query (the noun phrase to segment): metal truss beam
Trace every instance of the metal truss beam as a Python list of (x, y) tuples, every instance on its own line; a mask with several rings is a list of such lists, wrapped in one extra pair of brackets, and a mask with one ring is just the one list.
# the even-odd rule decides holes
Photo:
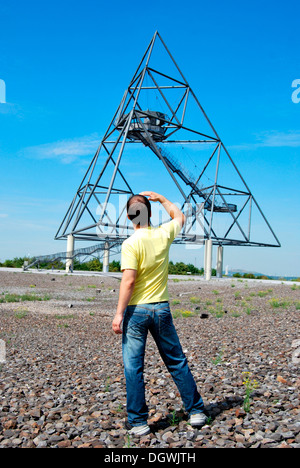
[[(75, 239), (97, 241), (101, 240), (121, 242), (132, 233), (132, 229), (120, 219), (124, 213), (123, 207), (115, 221), (106, 210), (113, 195), (128, 196), (135, 192), (128, 182), (122, 163), (125, 147), (139, 143), (157, 157), (162, 164), (162, 168), (170, 182), (178, 191), (183, 199), (182, 208), (188, 212), (188, 224), (175, 242), (184, 244), (189, 243), (203, 244), (206, 239), (211, 239), (214, 245), (274, 247), (280, 247), (280, 243), (268, 221), (200, 103), (196, 95), (158, 32), (156, 31), (143, 56), (87, 170), (55, 236), (56, 239), (65, 239), (69, 235), (73, 235)], [(165, 148), (175, 145), (202, 145), (213, 144), (213, 148), (196, 177), (192, 179), (184, 167), (184, 161), (177, 161)], [(251, 223), (254, 206), (256, 207), (274, 241), (270, 243), (251, 241)], [(156, 41), (160, 41), (167, 58), (173, 65), (177, 75), (172, 76), (152, 66), (152, 55), (155, 51)], [(231, 182), (219, 184), (219, 171), (221, 163), (221, 155), (226, 157), (241, 184), (238, 188), (230, 187)], [(161, 114), (154, 109), (146, 109), (141, 98), (142, 93), (155, 93), (162, 101), (169, 114)], [(195, 105), (206, 128), (202, 127), (196, 118), (194, 125), (185, 123), (191, 101)], [(223, 234), (218, 234), (215, 216), (222, 216), (222, 213), (228, 213), (231, 220), (226, 227)], [(211, 185), (203, 183), (203, 178), (215, 162), (214, 180)], [(95, 201), (100, 209), (100, 215), (95, 215), (90, 207), (91, 201)], [(229, 203), (228, 197), (243, 197), (241, 205)], [(151, 123), (155, 112), (159, 121), (157, 134)], [(241, 226), (241, 219), (249, 208), (247, 228)], [(103, 182), (109, 166), (113, 168), (109, 181)], [(176, 100), (171, 102), (168, 94), (176, 92)], [(193, 233), (194, 226), (199, 226), (203, 233)], [(241, 234), (240, 240), (233, 232), (234, 227)], [(124, 187), (119, 186), (116, 180), (118, 176)], [(88, 217), (89, 221), (82, 221), (84, 216)]]

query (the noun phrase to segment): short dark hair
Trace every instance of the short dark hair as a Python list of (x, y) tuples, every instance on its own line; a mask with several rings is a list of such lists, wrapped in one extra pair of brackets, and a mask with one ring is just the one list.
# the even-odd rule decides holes
[(148, 225), (149, 227), (150, 222), (151, 210), (151, 206), (149, 200), (144, 196), (139, 194), (135, 194), (130, 197), (127, 202), (127, 213), (130, 220), (138, 227)]

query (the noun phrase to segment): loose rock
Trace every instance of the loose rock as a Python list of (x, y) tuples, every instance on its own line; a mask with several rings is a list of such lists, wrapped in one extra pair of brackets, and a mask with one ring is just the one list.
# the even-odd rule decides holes
[[(188, 448), (192, 447), (247, 448), (300, 448), (299, 399), (300, 378), (299, 373), (299, 309), (300, 291), (287, 285), (274, 283), (235, 281), (233, 289), (230, 280), (206, 282), (202, 280), (169, 282), (170, 301), (176, 327), (191, 370), (206, 406), (208, 424), (201, 428), (191, 428), (178, 391), (161, 358), (152, 337), (148, 337), (145, 361), (145, 381), (151, 433), (143, 438), (128, 438), (124, 424), (126, 419), (126, 391), (120, 338), (112, 333), (111, 324), (117, 306), (119, 282), (114, 278), (80, 275), (64, 276), (64, 272), (51, 277), (41, 273), (17, 273), (1, 271), (1, 292), (20, 294), (30, 293), (30, 285), (36, 284), (35, 295), (48, 296), (48, 300), (12, 303), (0, 303), (0, 335), (6, 346), (6, 361), (0, 365), (0, 448), (119, 448), (128, 446), (148, 448)], [(273, 298), (288, 299), (286, 308), (273, 309), (269, 301)], [(253, 386), (247, 412), (244, 406), (247, 378)], [(193, 312), (190, 314), (175, 314), (176, 309)], [(67, 306), (74, 306), (74, 311), (66, 313)]]

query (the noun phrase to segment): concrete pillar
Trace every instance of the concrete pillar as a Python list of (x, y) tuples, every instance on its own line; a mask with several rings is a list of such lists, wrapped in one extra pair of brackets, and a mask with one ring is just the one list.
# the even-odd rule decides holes
[(206, 239), (205, 242), (205, 249), (204, 268), (204, 276), (206, 280), (210, 280), (211, 279), (212, 267), (212, 240), (210, 239)]
[(74, 239), (73, 235), (68, 235), (67, 240), (67, 249), (66, 268), (66, 272), (70, 272), (73, 271), (73, 265), (74, 243)]
[(109, 272), (109, 243), (107, 242), (105, 242), (104, 252), (103, 257), (103, 272)]
[(223, 246), (221, 245), (219, 245), (217, 251), (217, 259), (216, 270), (216, 274), (217, 278), (221, 278), (222, 277), (223, 263)]

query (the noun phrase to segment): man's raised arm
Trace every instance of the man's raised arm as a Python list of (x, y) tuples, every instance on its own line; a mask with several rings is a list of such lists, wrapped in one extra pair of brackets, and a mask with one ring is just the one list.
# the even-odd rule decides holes
[(142, 195), (146, 197), (148, 197), (149, 201), (157, 202), (157, 201), (161, 203), (164, 208), (172, 219), (177, 220), (181, 227), (183, 226), (186, 220), (185, 216), (182, 212), (177, 206), (162, 195), (151, 191), (145, 191), (140, 193)]

